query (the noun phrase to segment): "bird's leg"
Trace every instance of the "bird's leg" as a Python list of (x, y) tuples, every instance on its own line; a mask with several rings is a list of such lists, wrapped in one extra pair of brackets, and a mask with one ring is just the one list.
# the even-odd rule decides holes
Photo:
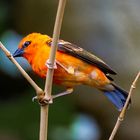
[(68, 88), (67, 90), (61, 93), (55, 94), (57, 95), (52, 95), (52, 99), (54, 99), (58, 97), (64, 96), (72, 93), (73, 92), (73, 88)]
[(44, 102), (46, 104), (52, 104), (53, 103), (53, 99), (63, 96), (70, 94), (73, 92), (73, 88), (68, 88), (66, 91), (59, 93), (55, 95), (53, 95), (49, 98), (47, 99), (45, 98), (41, 101), (40, 102), (43, 106)]
[(62, 64), (58, 61), (56, 59), (54, 65), (53, 65), (48, 61), (50, 60), (47, 60), (46, 65), (48, 68), (53, 69), (57, 69), (57, 65), (55, 64), (58, 64), (60, 66), (66, 71), (70, 74), (74, 74), (74, 68), (71, 66), (70, 66), (67, 68)]
[(48, 104), (49, 104), (53, 103), (53, 99), (57, 98), (58, 97), (64, 96), (72, 93), (73, 92), (73, 88), (68, 88), (66, 91), (59, 93), (55, 95), (53, 95), (49, 98), (48, 99), (44, 98), (43, 98), (40, 100), (39, 101), (37, 96), (36, 96), (32, 98), (32, 101), (38, 100), (39, 104), (43, 105)]
[(56, 63), (60, 66), (66, 71), (70, 74), (74, 74), (74, 67), (70, 66), (68, 68), (66, 67), (58, 61), (56, 59)]

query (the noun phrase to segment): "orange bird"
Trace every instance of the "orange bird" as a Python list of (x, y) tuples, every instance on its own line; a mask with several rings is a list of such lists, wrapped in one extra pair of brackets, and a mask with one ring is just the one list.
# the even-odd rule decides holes
[[(107, 96), (110, 101), (116, 106), (118, 110), (121, 110), (123, 107), (127, 97), (127, 92), (122, 89), (115, 84), (109, 74), (111, 74), (115, 75), (117, 73), (109, 67), (106, 63), (94, 55), (90, 53), (82, 48), (72, 43), (61, 40), (59, 40), (58, 47), (58, 49), (56, 53), (56, 67), (58, 67), (54, 70), (53, 83), (66, 87), (68, 89), (63, 93), (58, 96), (60, 96), (66, 94), (68, 94), (72, 92), (74, 87), (82, 84), (97, 88), (98, 89), (103, 92), (105, 96)], [(13, 57), (24, 57), (28, 61), (32, 68), (34, 72), (40, 76), (40, 77), (44, 78), (46, 77), (47, 69), (46, 61), (48, 60), (52, 41), (52, 38), (46, 35), (43, 35), (39, 33), (32, 33), (27, 36), (20, 41), (18, 48), (13, 55)]]

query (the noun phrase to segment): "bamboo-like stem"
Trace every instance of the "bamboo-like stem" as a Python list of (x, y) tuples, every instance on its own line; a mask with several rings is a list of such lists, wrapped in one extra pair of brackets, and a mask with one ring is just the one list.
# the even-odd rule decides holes
[[(55, 63), (55, 56), (57, 49), (57, 45), (60, 34), (61, 27), (62, 23), (66, 1), (67, 0), (59, 0), (59, 2), (56, 18), (54, 29), (52, 42), (51, 47), (50, 55), (48, 61), (47, 60), (46, 64), (48, 67), (47, 76), (46, 74), (45, 90), (44, 88), (45, 95), (44, 99), (49, 100), (51, 97), (52, 87), (53, 75)], [(41, 106), (41, 112), (40, 129), (40, 140), (47, 140), (48, 128), (48, 115), (49, 105), (44, 105), (46, 106)]]
[(10, 61), (15, 64), (18, 69), (24, 77), (31, 85), (35, 90), (37, 94), (38, 99), (42, 99), (44, 95), (44, 91), (37, 85), (25, 71), (14, 58), (11, 54), (1, 42), (0, 43), (0, 47), (8, 58), (9, 58)]
[(115, 125), (111, 134), (109, 138), (109, 140), (113, 140), (121, 124), (124, 119), (126, 113), (127, 107), (129, 103), (130, 99), (132, 95), (133, 89), (137, 88), (136, 87), (136, 83), (138, 80), (140, 76), (140, 72), (139, 71), (131, 86), (129, 92), (127, 99), (123, 108), (119, 116)]

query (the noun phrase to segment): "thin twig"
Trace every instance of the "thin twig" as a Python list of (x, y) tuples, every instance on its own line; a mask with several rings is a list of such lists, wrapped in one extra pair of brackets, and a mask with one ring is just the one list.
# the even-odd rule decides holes
[(118, 118), (113, 130), (109, 138), (109, 140), (113, 140), (115, 135), (116, 135), (117, 132), (121, 124), (124, 119), (128, 105), (132, 94), (133, 89), (137, 88), (136, 87), (136, 83), (138, 80), (140, 76), (140, 72), (139, 71), (131, 86), (129, 92), (127, 99), (123, 108)]
[[(53, 76), (55, 61), (55, 57), (57, 49), (57, 45), (60, 33), (62, 22), (63, 17), (64, 13), (65, 6), (66, 2), (66, 0), (59, 0), (58, 10), (57, 12), (55, 24), (54, 29), (52, 42), (51, 47), (50, 55), (48, 61), (47, 60), (46, 64), (48, 67), (48, 69), (46, 79), (45, 87), (44, 92), (45, 90), (45, 95), (44, 99), (49, 100), (51, 98), (52, 84)], [(40, 140), (47, 140), (47, 136), (48, 132), (47, 133), (48, 125), (48, 113), (49, 105), (46, 104), (45, 106), (41, 106), (41, 112), (40, 129)]]
[(10, 61), (15, 64), (18, 69), (25, 78), (31, 85), (35, 90), (37, 94), (38, 99), (42, 99), (44, 95), (44, 91), (37, 85), (25, 71), (14, 58), (11, 54), (1, 42), (0, 43), (0, 47), (8, 58), (9, 58)]

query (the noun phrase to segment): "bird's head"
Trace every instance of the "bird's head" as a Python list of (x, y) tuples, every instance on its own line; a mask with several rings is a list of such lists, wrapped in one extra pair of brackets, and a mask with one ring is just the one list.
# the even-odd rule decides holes
[(23, 57), (27, 59), (29, 59), (31, 57), (35, 56), (37, 52), (41, 49), (42, 45), (43, 47), (45, 43), (46, 45), (46, 41), (47, 42), (51, 41), (51, 38), (49, 36), (40, 34), (41, 33), (32, 33), (28, 35), (21, 40), (18, 46), (18, 49), (14, 52), (13, 57)]

